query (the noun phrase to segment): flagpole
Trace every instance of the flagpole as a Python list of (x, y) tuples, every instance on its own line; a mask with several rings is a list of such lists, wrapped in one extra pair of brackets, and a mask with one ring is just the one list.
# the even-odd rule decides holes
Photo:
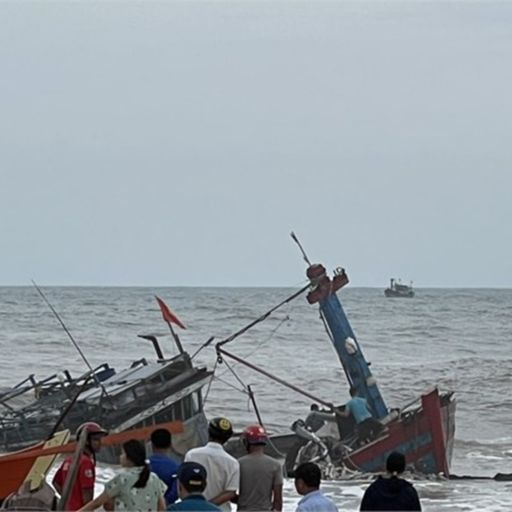
[(184, 354), (184, 350), (182, 346), (181, 342), (177, 334), (174, 330), (172, 326), (171, 322), (167, 322), (168, 325), (171, 333), (176, 344), (180, 354)]
[(175, 314), (173, 314), (169, 308), (162, 299), (155, 295), (155, 298), (160, 308), (162, 315), (163, 319), (168, 325), (173, 338), (180, 354), (184, 354), (185, 352), (183, 348), (180, 340), (178, 336), (172, 327), (172, 323), (177, 323), (175, 324), (184, 329), (186, 328), (184, 325)]

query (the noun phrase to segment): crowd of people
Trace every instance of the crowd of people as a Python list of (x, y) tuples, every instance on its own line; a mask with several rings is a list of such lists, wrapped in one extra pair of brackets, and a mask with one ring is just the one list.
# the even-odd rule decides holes
[[(87, 437), (83, 453), (78, 463), (77, 476), (65, 509), (72, 511), (90, 511), (102, 507), (108, 511), (229, 511), (233, 505), (239, 511), (281, 511), (283, 507), (283, 469), (280, 462), (264, 453), (269, 438), (261, 425), (250, 425), (241, 435), (247, 454), (237, 460), (225, 451), (224, 445), (233, 434), (232, 424), (228, 419), (219, 417), (211, 420), (208, 427), (209, 439), (207, 445), (189, 450), (181, 462), (172, 457), (172, 436), (166, 429), (156, 429), (151, 436), (152, 456), (147, 458), (145, 445), (137, 440), (130, 440), (123, 444), (120, 460), (122, 470), (106, 484), (103, 492), (94, 499), (96, 455), (101, 446), (101, 439), (106, 433), (98, 424), (90, 422), (78, 427), (78, 436), (85, 428)], [(366, 489), (359, 510), (422, 510), (415, 488), (399, 476), (405, 470), (405, 458), (401, 453), (393, 452), (388, 457), (386, 474), (379, 477)], [(293, 475), (296, 491), (301, 497), (296, 506), (296, 512), (337, 512), (338, 508), (333, 501), (320, 490), (321, 470), (317, 464), (310, 462), (298, 465)], [(63, 461), (52, 482), (57, 491), (61, 492), (71, 465), (71, 457)]]

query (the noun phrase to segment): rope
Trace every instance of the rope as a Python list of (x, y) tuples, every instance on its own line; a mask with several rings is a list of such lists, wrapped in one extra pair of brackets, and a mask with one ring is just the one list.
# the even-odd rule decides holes
[(224, 344), (232, 342), (236, 338), (250, 329), (257, 324), (268, 318), (272, 313), (286, 304), (289, 303), (310, 288), (310, 284), (308, 280), (308, 284), (285, 299), (275, 306), (247, 325), (217, 344), (217, 346), (223, 346)]
[[(229, 370), (234, 376), (241, 385), (243, 389), (240, 389), (224, 380), (219, 377), (215, 376), (215, 379), (232, 388), (244, 394), (249, 395), (248, 404), (248, 410), (251, 402), (251, 393), (253, 401), (253, 406), (259, 422), (266, 432), (267, 430), (262, 419), (260, 418), (259, 413), (256, 409), (257, 407), (255, 402), (254, 395), (247, 385), (246, 386), (233, 369), (231, 365), (224, 359), (223, 360)], [(279, 456), (283, 458), (287, 455), (282, 453), (277, 447), (271, 440), (268, 436), (268, 443)], [(217, 361), (215, 367), (219, 363)]]
[[(241, 358), (246, 359), (250, 358), (253, 354), (270, 341), (285, 322), (291, 320), (290, 316), (287, 314), (279, 323), (270, 333), (267, 338), (258, 343), (248, 354), (244, 356), (240, 356)], [(225, 375), (229, 371), (228, 367), (226, 370), (221, 373), (221, 376)], [(233, 366), (235, 366), (239, 363), (233, 363)]]
[(212, 371), (213, 374), (208, 385), (208, 387), (206, 391), (205, 396), (203, 400), (203, 406), (206, 402), (211, 388), (215, 373), (216, 368), (218, 364), (218, 360), (216, 360), (214, 367)]
[(244, 394), (248, 394), (247, 388), (243, 382), (229, 366), (229, 365), (224, 359), (223, 361), (241, 385), (243, 389), (240, 389), (228, 382), (215, 375), (215, 371), (220, 361), (216, 360), (213, 370), (212, 369), (213, 374), (212, 378), (211, 378), (203, 400), (203, 404), (206, 404), (212, 385), (213, 381), (216, 380), (235, 390), (240, 392)]
[[(247, 389), (245, 385), (241, 379), (240, 379), (236, 373), (232, 368), (230, 364), (224, 359), (225, 360), (223, 360), (228, 370), (230, 370), (233, 375), (240, 384), (244, 389), (245, 390)], [(248, 393), (249, 393), (248, 389), (247, 392)]]
[(247, 394), (246, 390), (242, 388), (242, 389), (239, 388), (232, 384), (227, 381), (224, 380), (217, 377), (215, 377), (216, 380), (233, 389), (243, 394)]

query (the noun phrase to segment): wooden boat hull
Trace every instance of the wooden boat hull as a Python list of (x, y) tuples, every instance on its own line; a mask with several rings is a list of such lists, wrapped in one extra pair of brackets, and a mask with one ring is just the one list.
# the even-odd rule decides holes
[[(64, 445), (50, 448), (44, 448), (44, 441), (27, 448), (0, 456), (0, 502), (21, 486), (37, 458), (60, 453), (73, 453), (75, 449), (76, 443), (72, 442)], [(181, 421), (175, 421), (151, 426), (138, 429), (125, 431), (111, 434), (103, 438), (102, 443), (105, 447), (115, 446), (123, 443), (130, 439), (136, 439), (143, 440), (148, 439), (152, 431), (158, 428), (166, 428), (174, 435), (178, 435), (183, 433), (183, 425)]]
[[(265, 447), (265, 453), (270, 456), (279, 459), (284, 459), (299, 441), (298, 436), (292, 432), (291, 433), (270, 435), (270, 442)], [(240, 438), (241, 437), (236, 435), (228, 441), (224, 447), (229, 454), (236, 458), (240, 458), (248, 453)]]
[(453, 446), (455, 427), (455, 403), (450, 394), (440, 396), (436, 389), (421, 397), (421, 407), (409, 413), (405, 413), (398, 419), (388, 424), (388, 432), (383, 436), (345, 456), (342, 464), (351, 469), (366, 472), (378, 472), (384, 470), (387, 456), (393, 451), (399, 451), (405, 454), (408, 466), (419, 472), (427, 474), (436, 474), (443, 473), (448, 478)]
[(7, 455), (0, 457), (0, 502), (13, 492), (15, 492), (22, 484), (37, 458), (33, 453), (40, 452), (43, 447), (44, 443), (42, 442), (35, 445), (8, 455), (23, 455), (23, 458), (15, 459), (9, 459)]
[[(456, 405), (451, 393), (440, 395), (435, 389), (421, 397), (421, 406), (403, 414), (389, 423), (385, 434), (370, 443), (337, 458), (331, 452), (331, 461), (338, 467), (345, 467), (352, 470), (371, 473), (384, 471), (387, 457), (394, 449), (405, 454), (408, 467), (420, 473), (429, 474), (437, 474), (442, 473), (448, 476), (453, 450), (455, 427), (455, 411)], [(268, 455), (279, 458), (285, 458), (286, 470), (290, 475), (298, 463), (307, 462), (300, 450), (308, 443), (293, 433), (270, 436), (271, 442), (265, 450)], [(241, 443), (234, 444), (227, 449), (238, 458), (245, 453)], [(315, 457), (319, 452), (312, 449), (311, 454)]]

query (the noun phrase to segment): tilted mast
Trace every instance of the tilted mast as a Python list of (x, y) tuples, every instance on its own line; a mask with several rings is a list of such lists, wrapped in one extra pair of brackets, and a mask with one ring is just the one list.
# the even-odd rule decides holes
[(318, 303), (332, 342), (342, 365), (350, 385), (357, 389), (358, 395), (365, 398), (375, 418), (382, 418), (388, 414), (387, 407), (379, 390), (376, 381), (371, 372), (338, 298), (335, 292), (348, 283), (348, 277), (343, 269), (337, 269), (332, 280), (327, 276), (325, 268), (319, 264), (314, 264), (309, 266), (306, 273), (313, 288), (306, 298), (310, 304)]

